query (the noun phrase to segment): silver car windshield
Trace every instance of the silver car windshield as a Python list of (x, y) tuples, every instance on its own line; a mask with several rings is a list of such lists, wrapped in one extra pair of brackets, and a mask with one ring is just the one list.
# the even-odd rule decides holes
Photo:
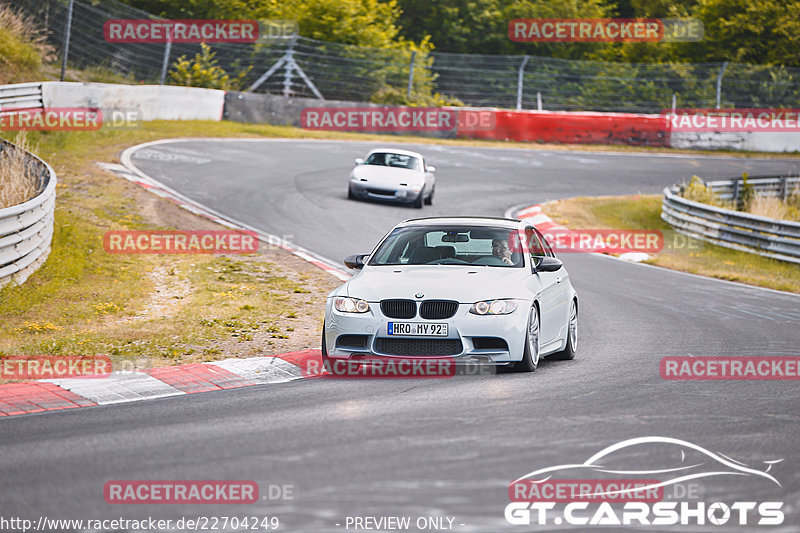
[(519, 236), (516, 229), (493, 227), (480, 227), (458, 226), (449, 227), (437, 226), (414, 226), (394, 229), (373, 255), (368, 265), (374, 266), (389, 265), (463, 265), (508, 268), (523, 268), (524, 262)]
[(391, 153), (377, 152), (369, 155), (364, 164), (367, 165), (386, 166), (398, 168), (402, 168), (419, 171), (420, 167), (420, 163), (418, 158), (413, 156), (401, 154)]

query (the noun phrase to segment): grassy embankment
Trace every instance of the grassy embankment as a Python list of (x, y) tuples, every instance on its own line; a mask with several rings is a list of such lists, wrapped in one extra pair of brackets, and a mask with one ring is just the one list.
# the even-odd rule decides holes
[(800, 268), (796, 264), (784, 262), (718, 246), (686, 237), (676, 232), (660, 218), (662, 195), (637, 195), (618, 197), (581, 197), (562, 200), (545, 206), (545, 212), (555, 221), (565, 226), (575, 228), (614, 228), (659, 230), (663, 232), (665, 245), (662, 251), (651, 255), (650, 264), (681, 271), (785, 291), (800, 293)]

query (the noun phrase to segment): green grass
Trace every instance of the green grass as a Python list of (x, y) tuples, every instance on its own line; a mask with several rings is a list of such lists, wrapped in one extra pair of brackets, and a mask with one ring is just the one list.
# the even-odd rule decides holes
[(651, 255), (650, 264), (681, 271), (790, 292), (800, 293), (800, 268), (795, 264), (762, 257), (758, 255), (725, 248), (684, 236), (676, 232), (660, 218), (662, 197), (658, 195), (638, 195), (619, 197), (580, 197), (563, 200), (545, 206), (544, 211), (558, 223), (576, 229), (608, 228), (660, 230), (664, 236), (664, 247), (662, 251)]
[[(59, 178), (52, 250), (47, 262), (22, 285), (0, 288), (0, 355), (69, 355), (110, 354), (117, 362), (126, 361), (146, 366), (217, 359), (226, 356), (251, 356), (310, 347), (317, 341), (317, 331), (305, 331), (320, 324), (325, 294), (340, 282), (315, 267), (300, 268), (276, 264), (275, 259), (285, 261), (288, 254), (281, 252), (240, 256), (182, 255), (126, 255), (105, 253), (101, 237), (109, 229), (220, 229), (99, 168), (94, 161), (117, 162), (117, 154), (127, 146), (159, 138), (198, 134), (224, 136), (261, 134), (265, 128), (202, 122), (180, 123), (146, 123), (138, 129), (89, 132), (41, 132), (27, 135), (36, 152), (53, 166)], [(307, 327), (296, 331), (299, 322)]]

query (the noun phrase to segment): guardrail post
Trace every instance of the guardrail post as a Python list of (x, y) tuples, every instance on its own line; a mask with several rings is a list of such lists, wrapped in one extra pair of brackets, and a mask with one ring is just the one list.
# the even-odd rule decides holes
[(780, 181), (780, 197), (782, 201), (785, 201), (788, 195), (788, 176), (781, 176)]
[(716, 108), (720, 110), (721, 102), (721, 97), (722, 79), (725, 71), (729, 62), (725, 61), (722, 66), (719, 73), (717, 78), (716, 91)]
[(63, 54), (60, 77), (60, 81), (64, 81), (67, 66), (71, 33), (71, 27), (73, 10), (74, 0), (69, 0), (67, 17), (64, 40), (63, 50)]
[(524, 79), (524, 70), (527, 63), (529, 59), (529, 55), (525, 55), (521, 64), (518, 71), (517, 95), (516, 110), (519, 111), (522, 109), (522, 102)]
[(407, 98), (410, 102), (411, 98), (414, 76), (414, 68), (416, 53), (416, 51), (412, 51), (410, 60), (409, 69), (409, 73), (407, 91)]
[(171, 38), (168, 37), (163, 58), (161, 71), (160, 78), (160, 85), (164, 85), (168, 66), (169, 58), (171, 51)]
[(292, 79), (292, 71), (294, 67), (294, 53), (295, 39), (291, 39), (290, 38), (286, 55), (287, 59), (285, 65), (283, 88), (283, 96), (287, 98), (291, 96), (292, 90), (291, 91)]
[(739, 180), (734, 178), (733, 183), (733, 189), (732, 198), (733, 206), (734, 210), (738, 210), (739, 206)]
[(542, 111), (543, 106), (542, 105), (542, 99), (541, 92), (538, 92), (537, 90), (537, 107), (538, 111)]

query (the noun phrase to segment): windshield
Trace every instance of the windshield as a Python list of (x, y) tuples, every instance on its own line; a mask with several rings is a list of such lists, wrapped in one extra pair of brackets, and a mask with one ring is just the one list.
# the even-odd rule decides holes
[(384, 241), (373, 255), (368, 265), (468, 265), (492, 267), (520, 268), (524, 265), (516, 229), (494, 227), (444, 226), (427, 227), (414, 226), (395, 229)]
[(377, 152), (369, 155), (364, 164), (367, 165), (388, 166), (398, 168), (403, 168), (413, 170), (420, 170), (420, 163), (418, 158), (413, 156), (393, 153)]

